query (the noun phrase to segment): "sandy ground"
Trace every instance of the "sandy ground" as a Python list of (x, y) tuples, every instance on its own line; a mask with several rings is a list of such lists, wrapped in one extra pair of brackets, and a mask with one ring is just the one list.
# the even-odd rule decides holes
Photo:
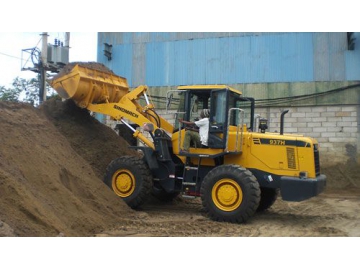
[(153, 198), (138, 211), (132, 210), (107, 187), (102, 181), (103, 172), (110, 161), (121, 155), (138, 155), (127, 148), (127, 143), (112, 130), (93, 119), (86, 110), (82, 110), (70, 103), (54, 99), (48, 101), (39, 109), (23, 104), (0, 102), (0, 236), (92, 236), (100, 237), (111, 236), (135, 237), (152, 236), (169, 236), (173, 237), (192, 236), (243, 236), (247, 237), (272, 236), (312, 236), (316, 237), (341, 236), (360, 237), (360, 173), (358, 164), (348, 163), (325, 169), (329, 180), (326, 192), (315, 198), (302, 202), (283, 202), (280, 197), (269, 210), (257, 214), (245, 224), (235, 224), (215, 222), (208, 219), (202, 210), (200, 199), (186, 199), (179, 197), (170, 203), (161, 203)]
[(272, 236), (279, 237), (287, 237), (291, 236), (302, 237), (306, 237), (345, 236), (356, 237), (360, 236), (360, 190), (344, 190), (340, 193), (335, 191), (328, 191), (319, 196), (303, 202), (286, 202), (279, 199), (274, 204), (269, 210), (262, 213), (258, 213), (245, 224), (238, 224), (222, 223), (211, 221), (203, 214), (200, 199), (185, 199), (178, 198), (173, 202), (166, 204), (153, 201), (145, 205), (141, 211), (142, 219), (96, 235), (97, 236), (174, 236), (178, 237), (187, 236), (199, 237), (204, 236), (227, 237), (231, 236), (244, 237), (255, 237), (259, 236), (264, 237)]

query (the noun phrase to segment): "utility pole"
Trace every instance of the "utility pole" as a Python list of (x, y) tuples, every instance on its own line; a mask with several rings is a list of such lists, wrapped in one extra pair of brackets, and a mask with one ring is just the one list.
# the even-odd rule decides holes
[(44, 101), (46, 101), (46, 93), (47, 95), (46, 88), (46, 78), (47, 58), (47, 43), (48, 43), (47, 39), (48, 35), (47, 32), (44, 32), (40, 35), (42, 35), (42, 42), (41, 57), (39, 74), (40, 76), (40, 85), (39, 98), (40, 104)]
[(70, 41), (70, 32), (65, 32), (65, 47), (68, 47), (69, 49)]
[(46, 99), (47, 94), (46, 83), (47, 71), (58, 73), (69, 61), (69, 48), (70, 32), (66, 32), (66, 36), (65, 47), (63, 47), (63, 43), (55, 38), (55, 45), (48, 44), (48, 32), (43, 32), (39, 35), (41, 35), (42, 46), (41, 51), (36, 47), (27, 49), (23, 49), (22, 51), (30, 54), (31, 60), (34, 66), (32, 67), (25, 67), (27, 60), (24, 66), (22, 64), (22, 70), (30, 70), (38, 74), (39, 82), (39, 104), (42, 104)]

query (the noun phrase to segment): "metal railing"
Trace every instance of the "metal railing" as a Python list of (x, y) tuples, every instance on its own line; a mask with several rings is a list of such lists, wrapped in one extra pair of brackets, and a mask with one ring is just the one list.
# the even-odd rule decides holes
[[(229, 130), (230, 124), (231, 112), (234, 111), (239, 111), (240, 113), (238, 114), (239, 120), (237, 127), (236, 137), (235, 146), (235, 151), (230, 151), (235, 153), (243, 151), (242, 150), (243, 136), (243, 130), (244, 116), (245, 114), (243, 109), (237, 108), (230, 108), (228, 114), (227, 137), (226, 135), (226, 146), (225, 150), (226, 152), (230, 152), (228, 148), (229, 140), (229, 136), (230, 128)], [(239, 130), (241, 130), (240, 139), (240, 149), (238, 149), (239, 135)]]

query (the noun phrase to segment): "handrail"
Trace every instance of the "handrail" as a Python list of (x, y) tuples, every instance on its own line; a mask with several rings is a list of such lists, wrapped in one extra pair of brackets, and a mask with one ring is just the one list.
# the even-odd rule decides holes
[[(180, 152), (181, 149), (181, 123), (182, 122), (178, 121), (179, 126), (178, 129), (179, 133), (178, 144), (178, 148)], [(186, 114), (186, 112), (176, 112), (175, 115), (182, 114)]]
[(235, 144), (235, 152), (239, 152), (242, 150), (243, 136), (243, 128), (239, 128), (241, 129), (240, 147), (239, 151), (237, 151), (238, 145), (239, 127), (243, 127), (244, 119), (244, 110), (239, 108), (230, 108), (228, 114), (227, 134), (226, 139), (226, 146), (225, 150), (226, 152), (230, 152), (228, 148), (229, 136), (229, 131), (231, 112), (235, 110), (236, 110), (240, 112), (239, 115), (239, 119), (241, 123), (241, 125), (238, 124), (237, 127), (236, 139)]

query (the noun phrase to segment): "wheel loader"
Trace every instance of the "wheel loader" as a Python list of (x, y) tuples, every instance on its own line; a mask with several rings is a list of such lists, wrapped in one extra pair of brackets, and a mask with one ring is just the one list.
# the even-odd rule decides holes
[[(166, 98), (166, 114), (173, 116), (174, 124), (168, 121), (157, 112), (149, 94), (147, 86), (142, 85), (130, 91), (126, 78), (118, 76), (113, 73), (84, 66), (77, 64), (72, 68), (50, 80), (50, 84), (62, 98), (71, 99), (80, 107), (96, 113), (105, 114), (127, 126), (139, 143), (133, 147), (142, 153), (142, 157), (130, 156), (120, 156), (111, 162), (104, 173), (104, 183), (108, 186), (133, 209), (139, 208), (151, 195), (165, 202), (180, 196), (187, 198), (201, 197), (202, 205), (205, 213), (212, 220), (236, 223), (244, 223), (258, 211), (263, 211), (271, 207), (279, 195), (285, 201), (302, 201), (320, 194), (326, 187), (326, 176), (320, 173), (319, 146), (315, 139), (304, 136), (284, 133), (284, 119), (287, 111), (283, 111), (280, 118), (280, 131), (273, 133), (267, 132), (267, 120), (255, 114), (255, 99), (244, 97), (240, 91), (226, 85), (194, 85), (180, 86), (175, 90), (168, 91)], [(199, 117), (200, 109), (210, 109), (208, 143), (207, 149), (193, 144), (187, 153), (180, 152), (185, 136), (185, 126), (179, 119), (194, 121)], [(133, 124), (137, 124), (139, 128), (135, 129)]]

